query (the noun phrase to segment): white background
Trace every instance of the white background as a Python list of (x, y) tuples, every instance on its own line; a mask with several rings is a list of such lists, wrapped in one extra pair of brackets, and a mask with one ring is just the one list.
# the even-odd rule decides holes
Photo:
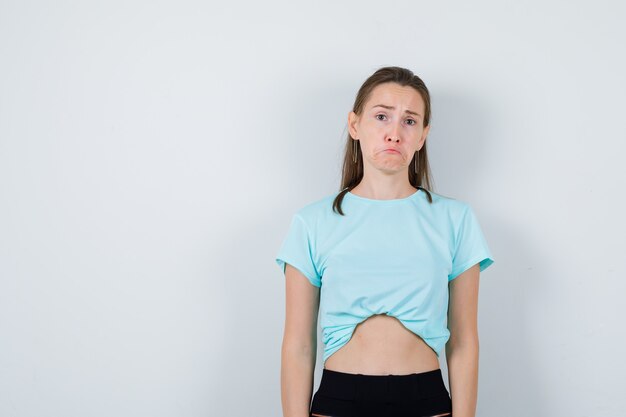
[[(284, 319), (284, 278), (274, 259), (295, 209), (338, 190), (347, 118), (360, 84), (378, 68), (389, 64), (407, 67), (424, 79), (432, 94), (432, 127), (428, 142), (436, 192), (468, 202), (475, 209), (496, 262), (481, 275), (479, 318), (481, 349), (477, 416), (622, 416), (626, 415), (624, 341), (626, 171), (624, 167), (626, 68), (624, 49), (626, 9), (622, 1), (561, 1), (385, 2), (363, 1), (272, 2), (108, 1), (0, 1), (0, 415), (4, 417), (38, 416), (280, 416), (280, 350)], [(320, 344), (315, 383), (317, 387), (322, 364)]]

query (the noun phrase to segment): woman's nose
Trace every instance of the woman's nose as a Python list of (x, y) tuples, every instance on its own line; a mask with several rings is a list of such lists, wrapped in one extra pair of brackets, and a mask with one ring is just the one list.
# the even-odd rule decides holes
[(399, 132), (399, 128), (397, 124), (393, 124), (388, 134), (387, 140), (396, 141), (396, 142), (399, 141), (400, 137)]

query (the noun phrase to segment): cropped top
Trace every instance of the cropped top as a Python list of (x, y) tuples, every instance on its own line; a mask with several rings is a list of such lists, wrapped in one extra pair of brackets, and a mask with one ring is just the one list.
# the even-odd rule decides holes
[(332, 204), (337, 194), (330, 195), (301, 208), (293, 216), (289, 227), (275, 260), (284, 272), (286, 262), (298, 269), (313, 286), (320, 287), (320, 305), (319, 310), (324, 346), (323, 363), (349, 341), (357, 325), (373, 315), (384, 314), (397, 318), (406, 328), (420, 337), (438, 356), (449, 339), (450, 333), (447, 327), (447, 315), (449, 296), (448, 283), (478, 262), (481, 272), (494, 262), (474, 212), (469, 204), (452, 198), (442, 196), (430, 191), (433, 201), (429, 202), (425, 191), (419, 189), (407, 198), (386, 200), (370, 199), (347, 192), (342, 202), (343, 216), (333, 211)]

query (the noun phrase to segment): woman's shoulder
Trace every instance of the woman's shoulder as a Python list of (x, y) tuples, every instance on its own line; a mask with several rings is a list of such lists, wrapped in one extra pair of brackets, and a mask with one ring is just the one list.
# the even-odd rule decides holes
[[(435, 192), (428, 190), (432, 197), (432, 205), (435, 210), (449, 214), (453, 216), (457, 216), (462, 214), (466, 210), (471, 207), (469, 203), (461, 199)], [(428, 197), (424, 197), (425, 200)]]
[[(451, 196), (429, 190), (428, 191), (432, 198), (432, 203), (428, 201), (428, 198), (425, 190), (420, 190), (422, 204), (417, 205), (421, 207), (430, 207), (432, 213), (437, 216), (442, 216), (452, 219), (460, 217), (470, 206), (468, 202)], [(305, 204), (298, 209), (295, 214), (307, 223), (311, 225), (320, 221), (327, 222), (334, 220), (341, 217), (333, 209), (333, 202), (340, 192), (335, 192), (324, 195)]]
[(295, 212), (298, 215), (305, 219), (309, 219), (317, 217), (324, 213), (331, 211), (333, 202), (336, 197), (339, 193), (335, 193), (331, 194), (328, 194), (307, 203)]

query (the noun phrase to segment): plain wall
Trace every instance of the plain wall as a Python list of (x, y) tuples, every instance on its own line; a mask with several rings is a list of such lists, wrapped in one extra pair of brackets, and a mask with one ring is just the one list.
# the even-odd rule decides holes
[[(625, 242), (626, 127), (624, 123), (626, 7), (619, 1), (330, 2), (0, 1), (0, 415), (5, 416), (280, 416), (280, 352), (284, 319), (284, 277), (274, 260), (294, 210), (338, 190), (347, 118), (359, 85), (378, 68), (389, 64), (407, 67), (424, 79), (432, 94), (432, 130), (427, 140), (436, 191), (472, 204), (496, 261), (481, 275), (479, 317), (481, 351), (477, 416), (625, 416), (624, 349)], [(322, 365), (320, 345), (315, 382), (317, 388)]]

